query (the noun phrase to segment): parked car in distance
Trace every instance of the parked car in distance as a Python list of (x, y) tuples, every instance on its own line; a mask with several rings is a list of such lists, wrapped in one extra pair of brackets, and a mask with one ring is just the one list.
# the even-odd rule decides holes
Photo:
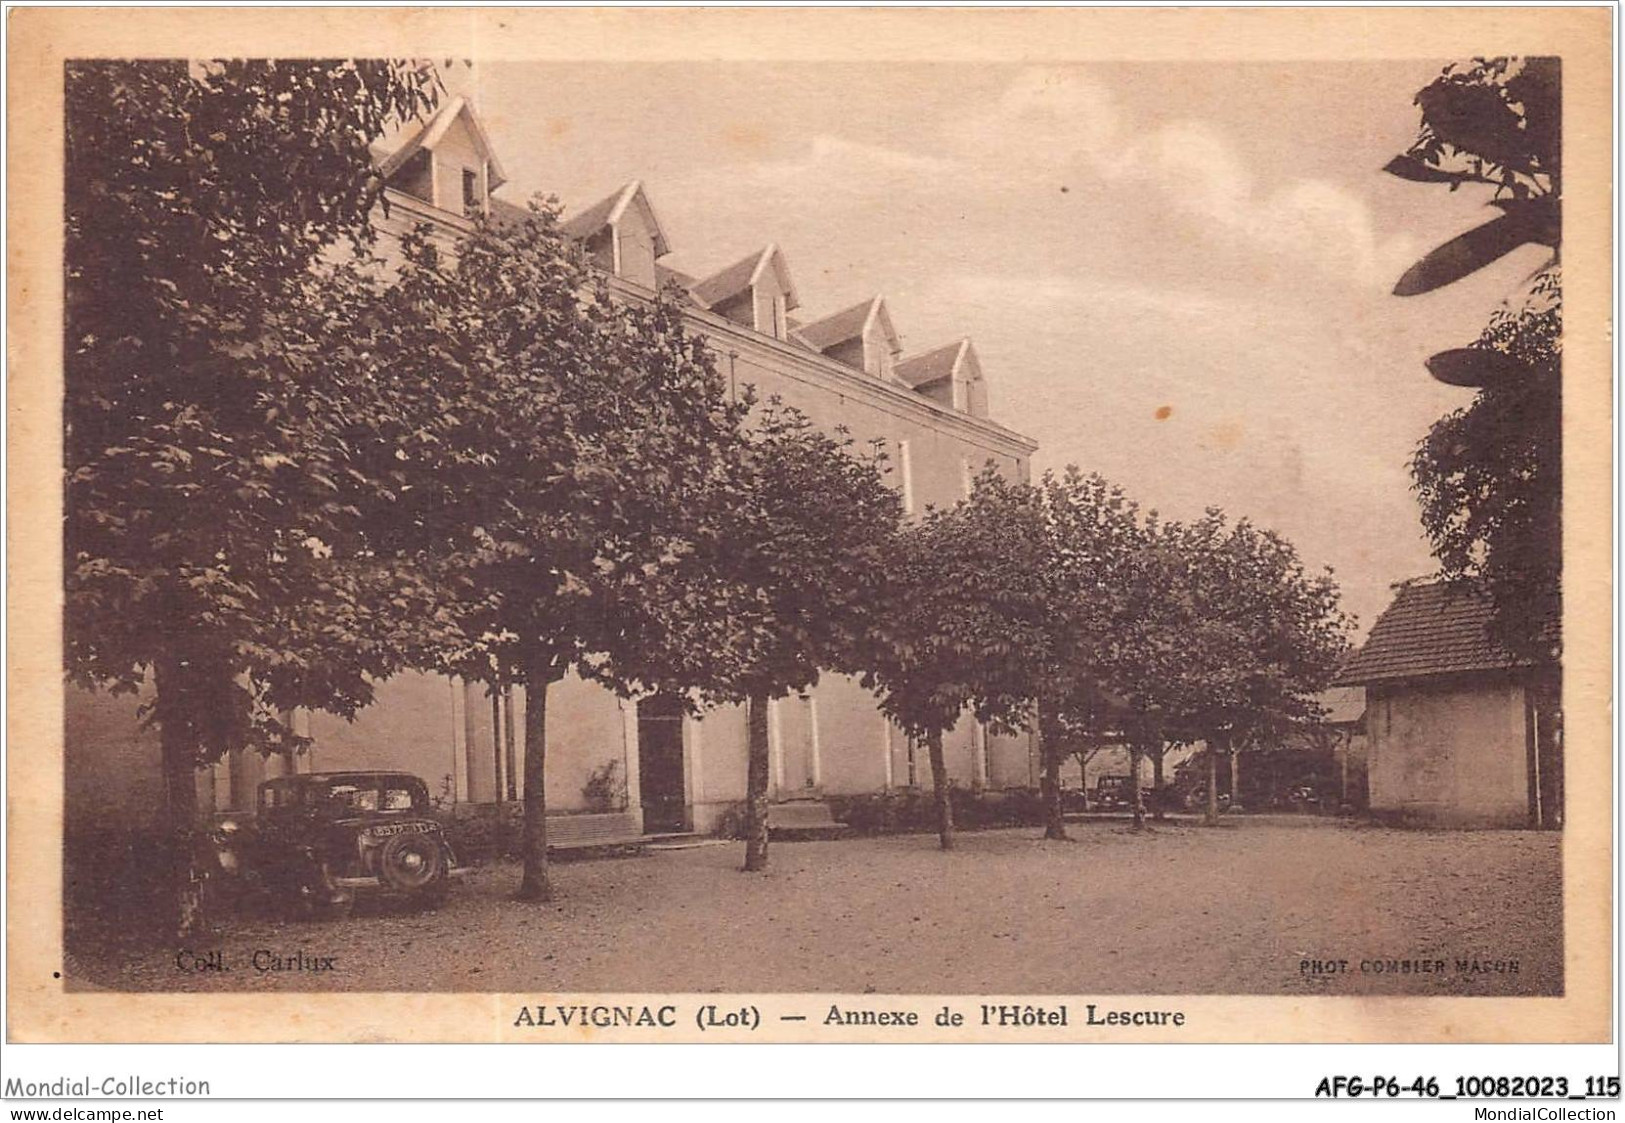
[(1105, 775), (1097, 779), (1095, 792), (1092, 801), (1092, 809), (1099, 811), (1123, 810), (1132, 806), (1132, 798), (1131, 777), (1124, 775)]
[(314, 914), (341, 914), (360, 892), (375, 892), (426, 905), (442, 901), (451, 879), (464, 873), (433, 811), (425, 783), (412, 773), (392, 771), (353, 771), (295, 775), (266, 780), (258, 786), (255, 813), (250, 821), (228, 815), (215, 828), (218, 864), (225, 874), (268, 891), (277, 899)]
[(1287, 802), (1292, 809), (1300, 811), (1318, 811), (1322, 802), (1316, 788), (1311, 785), (1298, 785), (1289, 792)]

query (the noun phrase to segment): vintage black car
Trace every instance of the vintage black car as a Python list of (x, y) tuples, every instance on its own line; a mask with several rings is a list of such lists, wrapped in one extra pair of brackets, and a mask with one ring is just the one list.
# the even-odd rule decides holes
[(250, 822), (229, 816), (215, 827), (221, 872), (266, 890), (276, 898), (315, 914), (341, 913), (351, 904), (357, 891), (376, 892), (430, 905), (443, 899), (451, 879), (463, 872), (432, 810), (425, 782), (410, 773), (390, 771), (355, 771), (294, 775), (263, 781), (258, 788), (255, 814)]
[(1123, 775), (1107, 775), (1098, 777), (1092, 803), (1092, 810), (1101, 811), (1113, 811), (1126, 809), (1132, 806), (1132, 795), (1131, 778)]

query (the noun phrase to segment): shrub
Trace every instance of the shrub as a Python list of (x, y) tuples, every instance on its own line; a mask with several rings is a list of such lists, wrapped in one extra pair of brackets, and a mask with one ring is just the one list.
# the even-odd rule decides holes
[(592, 771), (583, 786), (582, 793), (587, 809), (593, 812), (606, 812), (624, 809), (627, 801), (627, 789), (625, 780), (621, 773), (621, 760), (612, 759)]
[(746, 802), (739, 801), (728, 804), (719, 815), (711, 831), (715, 837), (733, 840), (745, 840), (748, 819)]
[(517, 856), (521, 840), (523, 805), (520, 801), (500, 804), (460, 804), (453, 811), (439, 816), (447, 837), (460, 862), (475, 863)]
[[(936, 830), (935, 806), (931, 792), (918, 788), (897, 788), (880, 792), (833, 797), (829, 800), (834, 818), (858, 833), (875, 834), (927, 832)], [(1035, 789), (977, 790), (950, 784), (950, 797), (957, 826), (970, 830), (998, 827), (1042, 825), (1044, 819), (1041, 797)]]

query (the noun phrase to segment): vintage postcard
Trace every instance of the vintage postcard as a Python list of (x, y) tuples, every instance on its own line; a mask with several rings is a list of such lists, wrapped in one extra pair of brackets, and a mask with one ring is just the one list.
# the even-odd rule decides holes
[(1595, 1042), (1609, 1039), (1613, 965), (1611, 654), (1611, 10), (1609, 9), (22, 9), (9, 13), (8, 1039), (17, 1042)]

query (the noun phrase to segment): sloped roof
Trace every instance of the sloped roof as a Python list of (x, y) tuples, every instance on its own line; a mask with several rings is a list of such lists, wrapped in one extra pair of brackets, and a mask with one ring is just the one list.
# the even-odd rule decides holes
[(682, 290), (679, 297), (682, 301), (702, 309), (710, 307), (707, 303), (695, 294), (694, 289), (697, 282), (694, 277), (682, 271), (657, 263), (656, 268), (657, 288), (664, 290), (670, 283)]
[(911, 387), (916, 389), (953, 377), (967, 359), (974, 363), (974, 352), (969, 338), (964, 338), (959, 341), (941, 346), (915, 356), (911, 356), (900, 360), (894, 370), (897, 377)]
[(1324, 724), (1343, 725), (1356, 723), (1363, 717), (1367, 705), (1365, 688), (1358, 686), (1336, 686), (1321, 692), (1314, 697), (1324, 713), (1320, 720)]
[(692, 292), (697, 283), (694, 277), (680, 270), (664, 265), (657, 265), (656, 270), (657, 276), (661, 282), (671, 281)]
[(784, 256), (775, 243), (771, 243), (761, 250), (755, 252), (695, 284), (691, 291), (708, 306), (713, 306), (757, 284), (766, 269), (772, 267), (786, 298), (786, 309), (792, 309), (800, 305)]
[(488, 210), (491, 220), (499, 226), (515, 225), (530, 217), (531, 213), (527, 207), (517, 205), (502, 199), (491, 196), (488, 200)]
[(1401, 585), (1392, 604), (1378, 619), (1363, 646), (1349, 658), (1337, 676), (1338, 685), (1357, 685), (1471, 672), (1506, 670), (1528, 664), (1513, 657), (1492, 640), (1488, 629), (1492, 611), (1489, 601), (1472, 586), (1432, 582)]
[(566, 218), (562, 224), (563, 231), (575, 239), (586, 240), (604, 228), (617, 226), (629, 208), (637, 205), (654, 236), (654, 251), (657, 258), (670, 252), (670, 248), (657, 217), (640, 181), (632, 181), (616, 192), (576, 215)]
[(488, 190), (494, 190), (506, 181), (506, 176), (491, 145), (489, 138), (472, 105), (463, 96), (456, 96), (437, 108), (428, 118), (420, 122), (404, 137), (399, 145), (380, 162), (379, 171), (386, 180), (402, 167), (407, 161), (421, 149), (433, 150), (460, 116), (466, 121), (487, 163)]
[(815, 350), (824, 351), (845, 341), (862, 336), (874, 320), (878, 319), (888, 340), (895, 346), (897, 335), (892, 325), (883, 297), (876, 296), (819, 320), (800, 326), (794, 333)]

